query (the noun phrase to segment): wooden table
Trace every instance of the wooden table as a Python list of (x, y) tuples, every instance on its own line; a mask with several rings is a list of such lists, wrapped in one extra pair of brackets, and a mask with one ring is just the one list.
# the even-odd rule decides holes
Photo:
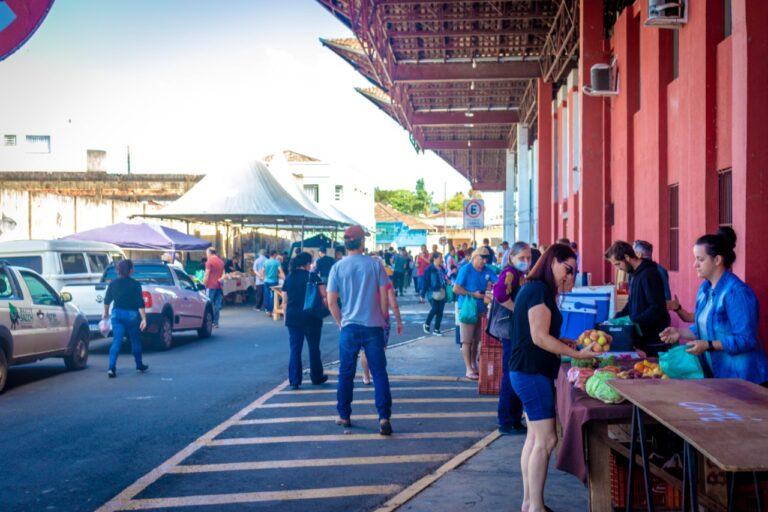
[(273, 308), (272, 312), (273, 320), (278, 321), (280, 318), (280, 316), (285, 314), (283, 301), (282, 298), (282, 285), (271, 286), (271, 288), (273, 295)]
[(689, 497), (692, 510), (698, 511), (696, 450), (729, 474), (729, 510), (733, 505), (733, 488), (737, 473), (752, 473), (759, 511), (760, 490), (756, 473), (768, 471), (768, 389), (740, 379), (703, 379), (687, 380), (645, 379), (625, 380), (615, 379), (607, 382), (634, 405), (631, 439), (628, 502), (631, 503), (632, 479), (636, 432), (638, 434), (646, 488), (647, 501), (651, 510), (649, 467), (645, 439), (643, 415), (647, 414), (679, 436), (684, 442), (684, 454), (683, 511)]

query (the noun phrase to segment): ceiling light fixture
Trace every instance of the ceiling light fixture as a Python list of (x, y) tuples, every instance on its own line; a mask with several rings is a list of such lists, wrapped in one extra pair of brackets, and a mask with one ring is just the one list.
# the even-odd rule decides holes
[(474, 117), (474, 113), (469, 110), (468, 109), (465, 113), (465, 117), (472, 118), (470, 117)]

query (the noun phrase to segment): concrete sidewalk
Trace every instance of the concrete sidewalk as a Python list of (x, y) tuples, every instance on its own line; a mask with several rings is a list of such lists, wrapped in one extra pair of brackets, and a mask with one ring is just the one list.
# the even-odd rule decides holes
[[(522, 480), (519, 462), (521, 450), (525, 439), (525, 435), (509, 435), (499, 437), (455, 469), (449, 471), (404, 503), (398, 510), (413, 512), (454, 511), (506, 511), (519, 510), (522, 499)], [(455, 343), (452, 331), (447, 331), (444, 337), (429, 336), (411, 343), (393, 347), (387, 353), (389, 373), (393, 375), (425, 375), (451, 377), (464, 380), (464, 366), (459, 348)], [(550, 465), (545, 494), (547, 506), (556, 511), (582, 511), (587, 509), (587, 490), (579, 480), (571, 475), (554, 469), (554, 459)]]

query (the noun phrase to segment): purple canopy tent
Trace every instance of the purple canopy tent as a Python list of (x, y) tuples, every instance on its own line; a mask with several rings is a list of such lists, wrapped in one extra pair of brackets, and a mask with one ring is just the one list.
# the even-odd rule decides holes
[(213, 244), (208, 241), (185, 234), (177, 230), (160, 225), (145, 223), (118, 223), (109, 226), (76, 233), (62, 238), (67, 239), (87, 241), (98, 241), (112, 243), (124, 249), (169, 251), (173, 252), (180, 251), (195, 251), (204, 250)]

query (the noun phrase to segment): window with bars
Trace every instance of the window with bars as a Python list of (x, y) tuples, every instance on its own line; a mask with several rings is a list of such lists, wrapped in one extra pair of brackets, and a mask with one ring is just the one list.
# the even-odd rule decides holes
[(319, 202), (319, 185), (304, 185), (303, 188), (306, 195), (316, 202)]
[(672, 62), (672, 80), (678, 79), (679, 75), (679, 30), (672, 30), (672, 52), (671, 56)]
[(558, 145), (559, 141), (558, 126), (558, 121), (556, 117), (553, 120), (553, 152), (554, 150), (553, 161), (554, 172), (553, 179), (553, 184), (554, 200), (555, 202), (559, 201), (559, 156)]
[(669, 270), (674, 271), (679, 271), (679, 184), (674, 184), (669, 187), (670, 215), (669, 224), (670, 228), (669, 261)]
[(335, 200), (338, 201), (342, 201), (343, 199), (343, 185), (336, 185), (335, 188)]
[(26, 153), (50, 153), (50, 135), (26, 135)]
[(730, 169), (721, 170), (718, 174), (718, 222), (720, 226), (732, 226), (732, 170)]
[(16, 146), (17, 144), (17, 139), (16, 135), (10, 135), (6, 134), (3, 138), (4, 146)]

